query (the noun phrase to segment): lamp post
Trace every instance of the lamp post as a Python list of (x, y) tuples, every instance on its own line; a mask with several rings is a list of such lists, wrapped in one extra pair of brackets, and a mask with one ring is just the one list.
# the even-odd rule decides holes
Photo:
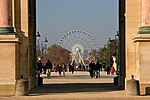
[(46, 37), (44, 41), (45, 45), (45, 55), (47, 61), (47, 45), (48, 41)]
[(118, 30), (116, 36), (115, 34), (115, 38), (116, 50), (116, 56), (117, 68), (117, 73), (119, 69), (119, 32)]
[(109, 53), (109, 67), (111, 67), (111, 41), (110, 36), (108, 41)]
[(40, 55), (40, 38), (41, 36), (38, 30), (36, 37), (37, 37), (37, 59)]

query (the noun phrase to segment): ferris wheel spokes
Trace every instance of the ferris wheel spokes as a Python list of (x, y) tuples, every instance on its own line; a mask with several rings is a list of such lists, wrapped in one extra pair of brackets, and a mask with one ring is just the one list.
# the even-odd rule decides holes
[[(60, 44), (60, 46), (70, 51), (72, 55), (72, 58), (71, 63), (76, 60), (76, 62), (79, 62), (77, 63), (82, 62), (84, 64), (85, 64), (84, 60), (88, 57), (90, 52), (92, 52), (92, 50), (96, 50), (97, 48), (96, 42), (95, 41), (93, 37), (88, 33), (84, 31), (80, 30), (73, 30), (69, 32), (63, 36), (59, 44)], [(79, 51), (76, 50), (78, 47)], [(84, 53), (85, 52), (87, 53)]]

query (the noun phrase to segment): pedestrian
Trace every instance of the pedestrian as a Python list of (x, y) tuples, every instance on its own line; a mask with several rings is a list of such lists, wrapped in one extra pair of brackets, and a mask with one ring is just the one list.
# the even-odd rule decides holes
[(46, 64), (44, 64), (43, 67), (43, 74), (46, 74)]
[(97, 60), (96, 65), (95, 71), (96, 73), (96, 78), (100, 78), (100, 70), (101, 66), (99, 62)]
[(107, 75), (110, 75), (110, 66), (108, 64), (106, 68)]
[(71, 66), (71, 71), (73, 75), (75, 69), (75, 65), (74, 62)]
[(46, 63), (46, 72), (48, 79), (51, 75), (52, 69), (53, 66), (50, 60), (49, 59)]
[(82, 71), (85, 71), (85, 65), (82, 65)]
[(110, 67), (111, 76), (112, 75), (114, 75), (115, 69), (113, 65)]
[(89, 63), (90, 73), (91, 78), (93, 78), (95, 75), (95, 64), (93, 60), (92, 60), (90, 64)]
[(58, 68), (58, 67), (55, 63), (54, 65), (54, 72), (57, 72)]
[(58, 67), (59, 76), (61, 76), (62, 69), (62, 65), (59, 64)]
[(65, 64), (62, 64), (62, 67), (63, 75), (65, 75), (66, 69), (66, 68)]
[(104, 70), (103, 69), (102, 63), (100, 63), (100, 71)]
[(42, 64), (41, 60), (38, 60), (36, 66), (37, 64), (37, 68), (38, 74), (42, 74)]

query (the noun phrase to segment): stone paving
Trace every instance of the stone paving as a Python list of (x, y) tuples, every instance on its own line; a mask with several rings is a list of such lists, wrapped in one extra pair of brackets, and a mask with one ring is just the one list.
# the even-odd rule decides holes
[(65, 76), (59, 76), (58, 73), (53, 72), (51, 77), (49, 78), (48, 78), (44, 75), (42, 75), (43, 79), (43, 86), (40, 86), (34, 89), (30, 92), (29, 96), (2, 96), (1, 95), (0, 100), (76, 100), (100, 100), (150, 100), (150, 96), (134, 96), (126, 95), (125, 90), (122, 90), (118, 87), (113, 84), (113, 77), (115, 76), (110, 75), (106, 75), (105, 71), (101, 73), (101, 78), (90, 78), (89, 73), (87, 72), (76, 72), (73, 74), (72, 74), (69, 72), (67, 72)]

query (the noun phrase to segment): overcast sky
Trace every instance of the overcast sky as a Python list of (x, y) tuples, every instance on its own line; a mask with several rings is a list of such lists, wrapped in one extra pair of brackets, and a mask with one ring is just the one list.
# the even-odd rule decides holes
[(120, 0), (36, 0), (37, 2), (37, 31), (39, 31), (42, 37), (41, 36), (41, 41), (43, 41), (45, 37), (48, 39), (48, 46), (49, 46), (55, 43), (59, 43), (60, 40), (62, 36), (72, 30), (83, 30), (91, 34), (95, 40), (98, 46), (98, 48), (102, 47), (105, 45), (109, 38), (114, 38), (116, 34), (116, 31), (118, 31), (118, 1)]

